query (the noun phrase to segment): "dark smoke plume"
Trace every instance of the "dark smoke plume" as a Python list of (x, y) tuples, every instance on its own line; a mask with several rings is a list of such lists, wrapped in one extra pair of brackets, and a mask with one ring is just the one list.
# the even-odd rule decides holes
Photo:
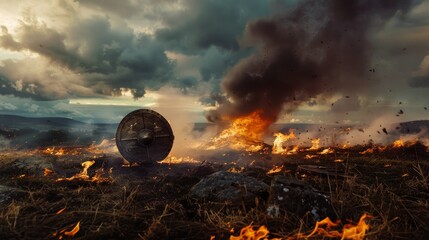
[(209, 121), (216, 121), (223, 117), (235, 117), (245, 115), (258, 110), (262, 112), (262, 117), (274, 123), (283, 109), (289, 112), (318, 95), (328, 96), (335, 93), (350, 94), (355, 94), (365, 89), (370, 84), (367, 80), (371, 63), (371, 50), (370, 33), (382, 26), (384, 22), (399, 11), (407, 11), (413, 2), (406, 0), (329, 0), (325, 1), (307, 0), (300, 3), (293, 11), (272, 17), (268, 19), (261, 19), (250, 23), (246, 26), (244, 43), (257, 48), (254, 54), (242, 60), (229, 71), (223, 80), (222, 87), (227, 100), (221, 103), (219, 108), (209, 113), (208, 117)]

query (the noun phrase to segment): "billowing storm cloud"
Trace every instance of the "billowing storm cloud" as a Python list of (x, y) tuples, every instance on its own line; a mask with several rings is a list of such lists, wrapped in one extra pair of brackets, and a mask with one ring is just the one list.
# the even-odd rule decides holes
[(246, 39), (247, 43), (257, 48), (257, 52), (242, 60), (229, 71), (222, 83), (228, 101), (223, 102), (220, 107), (209, 115), (209, 120), (215, 120), (224, 116), (234, 116), (248, 114), (255, 111), (261, 111), (263, 117), (274, 122), (284, 107), (289, 111), (293, 111), (302, 103), (318, 95), (358, 93), (372, 85), (365, 79), (376, 70), (370, 68), (372, 47), (369, 38), (369, 34), (376, 30), (398, 11), (408, 11), (411, 1), (377, 1), (363, 0), (343, 1), (339, 0), (323, 1), (316, 1), (311, 0), (300, 2), (299, 6), (293, 11), (268, 18), (256, 20), (248, 24), (246, 30)]
[[(303, 106), (310, 111), (328, 111), (336, 113), (343, 111), (360, 111), (370, 105), (374, 106), (379, 99), (387, 106), (409, 97), (404, 103), (421, 100), (421, 94), (413, 94), (428, 86), (427, 67), (424, 58), (428, 53), (429, 0), (408, 1), (404, 0), (381, 1), (359, 0), (344, 1), (336, 0), (321, 1), (309, 0), (179, 0), (128, 0), (124, 1), (78, 0), (74, 1), (58, 0), (38, 1), (18, 0), (14, 2), (1, 2), (0, 29), (0, 95), (27, 99), (29, 104), (44, 106), (40, 101), (125, 96), (144, 98), (145, 94), (166, 87), (178, 88), (182, 94), (192, 94), (204, 105), (218, 106), (217, 110), (208, 114), (208, 119), (213, 121), (224, 116), (235, 117), (263, 108), (266, 118), (275, 121), (281, 113), (294, 111)], [(44, 108), (24, 108), (30, 113)]]

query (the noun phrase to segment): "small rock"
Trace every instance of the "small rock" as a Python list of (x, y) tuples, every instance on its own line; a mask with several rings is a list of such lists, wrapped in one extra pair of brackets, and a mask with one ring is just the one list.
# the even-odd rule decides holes
[(218, 202), (241, 203), (241, 201), (248, 202), (254, 202), (256, 197), (262, 197), (264, 194), (267, 195), (269, 187), (268, 185), (254, 178), (238, 173), (223, 171), (219, 171), (207, 176), (191, 188), (189, 193), (190, 197), (208, 200), (214, 202)]
[(307, 183), (298, 180), (292, 179), (282, 176), (276, 176), (272, 181), (269, 194), (267, 213), (275, 216), (273, 209), (279, 208), (280, 211), (284, 211), (291, 212), (303, 217), (308, 213), (316, 221), (323, 219), (328, 216), (332, 219), (335, 219), (335, 215), (329, 197), (316, 189)]

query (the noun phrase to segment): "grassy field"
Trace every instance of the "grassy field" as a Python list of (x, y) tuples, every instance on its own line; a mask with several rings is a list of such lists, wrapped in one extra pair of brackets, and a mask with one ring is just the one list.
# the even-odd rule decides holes
[[(274, 176), (283, 175), (289, 178), (305, 181), (328, 195), (336, 214), (342, 225), (349, 222), (356, 223), (364, 213), (371, 215), (367, 222), (370, 226), (365, 239), (426, 239), (429, 235), (429, 161), (426, 150), (412, 146), (405, 149), (391, 149), (379, 154), (360, 155), (361, 149), (336, 149), (335, 153), (304, 159), (308, 152), (301, 152), (292, 156), (245, 156), (266, 162), (239, 166), (233, 160), (226, 163), (207, 162), (202, 158), (200, 163), (162, 164), (147, 166), (121, 166), (117, 156), (100, 153), (93, 155), (81, 152), (73, 155), (65, 154), (58, 156), (32, 151), (16, 151), (10, 150), (0, 153), (0, 184), (19, 189), (11, 194), (11, 199), (0, 204), (0, 239), (57, 239), (66, 238), (91, 239), (228, 239), (232, 236), (238, 236), (242, 228), (251, 224), (256, 229), (265, 225), (269, 232), (269, 239), (300, 239), (314, 230), (314, 222), (290, 212), (283, 212), (277, 217), (267, 216), (266, 198), (258, 199), (254, 205), (238, 204), (212, 203), (190, 198), (188, 194), (190, 188), (206, 176), (216, 171), (240, 167), (241, 174), (250, 175), (269, 185)], [(347, 177), (337, 177), (298, 171), (299, 164), (312, 164), (341, 167)], [(93, 158), (95, 164), (88, 169), (88, 178), (57, 181), (60, 178), (70, 177), (82, 172), (81, 162)], [(47, 163), (53, 172), (44, 172), (45, 165), (41, 164), (37, 168), (24, 166), (15, 163), (24, 160)], [(273, 174), (265, 174), (274, 165), (284, 165), (283, 171)], [(313, 239), (325, 239), (329, 238), (318, 235)], [(102, 178), (91, 179), (96, 175)]]

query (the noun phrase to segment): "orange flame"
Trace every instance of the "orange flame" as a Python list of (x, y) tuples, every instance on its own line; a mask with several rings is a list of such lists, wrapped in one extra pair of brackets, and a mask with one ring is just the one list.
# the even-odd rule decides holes
[(201, 163), (201, 161), (197, 160), (192, 157), (188, 156), (180, 157), (172, 156), (170, 156), (165, 159), (159, 162), (159, 163), (164, 164), (181, 164), (188, 163), (190, 164)]
[(63, 229), (58, 232), (53, 233), (52, 236), (56, 237), (57, 235), (59, 240), (64, 238), (64, 236), (69, 237), (74, 237), (80, 229), (80, 221), (79, 221), (72, 230), (68, 231), (67, 230), (68, 227)]
[(224, 147), (228, 147), (234, 150), (243, 150), (251, 152), (255, 152), (260, 150), (264, 147), (261, 140), (262, 136), (267, 128), (272, 122), (262, 118), (260, 113), (261, 112), (257, 111), (245, 116), (234, 119), (228, 128), (223, 130), (219, 135), (215, 137), (211, 140), (210, 145), (207, 149), (209, 150), (213, 150)]
[(51, 155), (60, 156), (64, 155), (65, 152), (63, 148), (61, 148), (57, 150), (56, 151), (55, 147), (49, 148), (49, 147), (42, 151), (45, 154)]
[(308, 149), (311, 150), (318, 150), (320, 147), (319, 148), (320, 138), (315, 138), (317, 139), (313, 139), (311, 140), (312, 144), (312, 146)]
[(359, 152), (359, 154), (364, 155), (369, 154), (373, 154), (375, 150), (375, 147), (370, 147), (372, 148), (369, 148), (363, 151)]
[(74, 228), (70, 231), (65, 231), (64, 234), (66, 236), (72, 237), (76, 235), (75, 234), (80, 230), (80, 222), (78, 222)]
[(60, 214), (65, 211), (66, 207), (63, 208), (56, 212), (56, 215)]
[(269, 232), (266, 226), (263, 225), (259, 227), (259, 229), (255, 231), (252, 226), (252, 224), (241, 229), (240, 234), (239, 236), (230, 236), (230, 240), (258, 240), (267, 239)]
[(227, 170), (229, 172), (236, 173), (240, 173), (244, 172), (245, 168), (243, 167), (238, 168), (240, 167), (232, 167)]
[(278, 173), (282, 171), (284, 167), (283, 165), (279, 166), (275, 166), (267, 172), (267, 174), (271, 174)]
[[(332, 222), (328, 217), (322, 220), (317, 222), (312, 232), (308, 234), (298, 233), (292, 236), (288, 236), (286, 239), (290, 240), (294, 239), (323, 238), (338, 238), (342, 240), (348, 239), (355, 240), (363, 240), (366, 234), (370, 227), (365, 221), (366, 219), (373, 218), (366, 213), (365, 212), (360, 218), (356, 225), (349, 223), (343, 226), (342, 230), (336, 230), (340, 225), (341, 221)], [(269, 232), (267, 228), (263, 225), (257, 230), (253, 229), (252, 224), (241, 229), (239, 236), (230, 236), (230, 240), (268, 240), (268, 236)], [(280, 240), (280, 238), (274, 238), (270, 240)]]
[(325, 155), (329, 154), (334, 153), (334, 150), (330, 148), (327, 148), (322, 151), (318, 153), (320, 154), (323, 155)]
[(88, 172), (89, 167), (90, 167), (96, 162), (93, 160), (89, 160), (91, 161), (86, 161), (81, 163), (83, 170), (79, 173), (78, 173), (73, 176), (69, 178), (58, 178), (57, 181), (61, 181), (65, 180), (70, 181), (75, 179), (88, 180), (89, 178), (87, 170)]
[(50, 175), (54, 173), (55, 172), (47, 168), (44, 168), (44, 175), (45, 177)]
[(312, 159), (317, 157), (317, 155), (311, 155), (307, 154), (305, 157), (305, 159)]
[(369, 229), (370, 227), (367, 223), (366, 225), (365, 219), (369, 217), (366, 213), (361, 216), (359, 221), (355, 227), (353, 224), (346, 224), (343, 229), (342, 239), (364, 239), (365, 235), (365, 234)]
[(386, 150), (388, 148), (385, 146), (374, 146), (372, 147), (371, 147), (363, 151), (362, 151), (358, 153), (362, 155), (369, 154), (374, 154), (376, 151), (380, 153)]
[(397, 148), (404, 147), (405, 145), (405, 144), (402, 140), (398, 139), (399, 140), (394, 141), (392, 145), (393, 145), (393, 148)]
[[(276, 137), (273, 143), (272, 152), (274, 154), (286, 154), (290, 153), (288, 150), (288, 148), (283, 146), (283, 144), (291, 139), (293, 139), (296, 137), (294, 132), (292, 131), (291, 130), (289, 134), (284, 134), (280, 132), (274, 133), (275, 138)], [(296, 152), (298, 149), (297, 145), (294, 151)]]
[[(326, 217), (326, 218), (320, 221), (316, 222), (315, 228), (314, 229), (310, 234), (306, 236), (306, 238), (310, 237), (316, 234), (328, 237), (338, 237), (341, 235), (340, 232), (336, 231), (329, 231), (330, 228), (338, 226), (340, 223), (340, 221), (332, 222), (329, 217)], [(324, 228), (320, 227), (322, 226), (326, 226)]]
[(346, 143), (347, 144), (344, 144), (339, 148), (344, 149), (349, 149), (350, 147), (350, 145)]
[(298, 145), (294, 145), (296, 146), (292, 146), (294, 147), (285, 154), (290, 155), (297, 154), (299, 151), (299, 146)]
[(370, 227), (365, 221), (367, 218), (373, 218), (366, 213), (364, 213), (360, 218), (358, 223), (355, 225), (349, 223), (344, 225), (342, 231), (334, 230), (330, 229), (339, 226), (340, 221), (332, 222), (328, 217), (322, 220), (317, 222), (314, 229), (311, 233), (307, 235), (299, 234), (296, 235), (297, 238), (305, 238), (321, 236), (322, 237), (336, 238), (347, 239), (360, 240), (364, 239), (366, 233)]

